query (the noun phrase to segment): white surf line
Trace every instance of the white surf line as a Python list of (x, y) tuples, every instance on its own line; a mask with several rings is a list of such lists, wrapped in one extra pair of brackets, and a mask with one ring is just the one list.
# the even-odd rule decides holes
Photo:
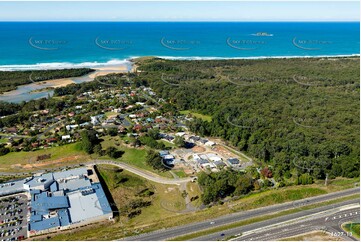
[(269, 229), (281, 227), (286, 224), (287, 225), (292, 224), (297, 222), (301, 222), (299, 221), (302, 220), (306, 221), (312, 218), (313, 219), (318, 216), (320, 217), (326, 213), (328, 213), (332, 212), (332, 214), (348, 209), (357, 208), (361, 206), (358, 204), (349, 204), (351, 205), (346, 205), (342, 207), (337, 208), (337, 212), (333, 209), (331, 209), (305, 216), (282, 222), (275, 224), (270, 225), (260, 228), (252, 230), (242, 233), (242, 235), (236, 238), (231, 239), (232, 241), (255, 232), (262, 231), (266, 229)]

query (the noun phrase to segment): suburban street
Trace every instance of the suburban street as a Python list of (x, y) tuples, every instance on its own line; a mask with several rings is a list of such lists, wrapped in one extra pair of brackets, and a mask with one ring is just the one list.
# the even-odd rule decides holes
[[(314, 231), (318, 231), (335, 232), (342, 231), (339, 225), (341, 222), (354, 221), (359, 221), (359, 212), (360, 214), (359, 199), (352, 200), (343, 202), (336, 204), (325, 206), (314, 209), (306, 210), (296, 213), (276, 218), (231, 229), (201, 237), (194, 239), (199, 241), (220, 240), (224, 239), (230, 236), (242, 235), (232, 240), (243, 241), (264, 241), (277, 240), (283, 238), (290, 237)], [(346, 240), (355, 240), (354, 238), (346, 236), (346, 232), (345, 235), (341, 237)]]
[[(312, 210), (302, 210), (302, 207), (309, 205), (327, 201), (355, 194), (359, 194), (359, 187), (347, 190), (309, 198), (296, 201), (297, 202), (289, 202), (247, 211), (234, 213), (213, 219), (209, 220), (166, 229), (156, 231), (131, 237), (124, 238), (124, 240), (149, 240), (153, 241), (166, 240), (180, 236), (197, 232), (208, 229), (249, 219), (254, 217), (263, 216), (269, 214), (283, 211), (296, 208), (300, 209), (301, 212), (295, 213), (297, 218), (309, 214), (317, 213)], [(345, 205), (359, 202), (359, 200), (355, 200), (349, 201), (338, 204), (330, 205), (327, 207), (317, 208), (321, 211), (331, 208), (335, 208), (341, 205)], [(214, 240), (212, 238), (219, 239), (221, 232), (206, 238), (199, 238), (196, 240)], [(237, 235), (239, 232), (225, 234), (225, 236)], [(284, 221), (281, 219), (291, 219), (287, 217), (283, 218), (279, 217), (279, 221)], [(250, 227), (249, 230), (251, 229), (256, 227)], [(264, 224), (268, 224), (266, 220)]]

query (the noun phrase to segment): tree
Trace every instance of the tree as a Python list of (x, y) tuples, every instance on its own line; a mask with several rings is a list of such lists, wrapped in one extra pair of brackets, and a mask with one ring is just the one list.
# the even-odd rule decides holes
[(99, 155), (100, 156), (104, 155), (103, 154), (103, 152), (101, 144), (97, 144), (93, 147), (93, 151), (94, 153)]
[(185, 141), (183, 137), (179, 136), (175, 136), (174, 143), (177, 147), (185, 147)]
[(114, 159), (116, 159), (120, 157), (121, 157), (121, 155), (125, 152), (117, 150), (115, 147), (109, 146), (111, 147), (108, 147), (105, 151), (106, 154), (110, 157)]
[(168, 168), (164, 166), (162, 162), (163, 162), (161, 157), (160, 157), (158, 153), (157, 153), (153, 150), (149, 150), (147, 154), (146, 161), (146, 163), (152, 167), (156, 170), (167, 170)]
[(90, 154), (94, 152), (93, 150), (94, 146), (98, 144), (100, 145), (100, 142), (95, 131), (93, 130), (85, 130), (81, 132), (81, 147), (86, 153)]
[(312, 184), (313, 182), (313, 178), (309, 175), (311, 174), (305, 173), (303, 174), (296, 179), (296, 185), (301, 185), (299, 184), (303, 185)]
[(107, 133), (111, 136), (116, 136), (118, 133), (118, 129), (114, 127), (109, 128), (107, 129)]
[(236, 195), (240, 195), (249, 193), (253, 188), (253, 182), (252, 178), (248, 175), (241, 175), (237, 182), (237, 186), (235, 192)]
[(147, 135), (153, 139), (156, 140), (160, 139), (159, 138), (159, 130), (157, 129), (148, 129)]
[(0, 156), (6, 155), (6, 154), (10, 152), (10, 149), (6, 147), (0, 147)]

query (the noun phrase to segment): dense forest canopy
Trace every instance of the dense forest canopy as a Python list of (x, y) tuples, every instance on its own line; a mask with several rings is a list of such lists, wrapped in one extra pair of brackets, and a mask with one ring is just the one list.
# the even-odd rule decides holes
[(181, 110), (192, 110), (212, 117), (212, 122), (196, 119), (190, 123), (190, 129), (199, 134), (224, 138), (232, 145), (254, 157), (258, 163), (267, 164), (273, 167), (274, 177), (289, 177), (294, 169), (301, 173), (308, 172), (315, 178), (324, 179), (328, 173), (329, 177), (343, 176), (348, 177), (359, 177), (359, 67), (360, 63), (359, 58), (309, 58), (242, 60), (203, 60), (199, 61), (152, 59), (135, 59), (139, 72), (138, 81), (150, 84), (160, 97), (169, 100)]
[(13, 90), (20, 85), (29, 84), (33, 82), (37, 82), (62, 78), (75, 77), (82, 76), (89, 73), (94, 71), (93, 69), (85, 68), (78, 68), (76, 69), (69, 69), (47, 70), (40, 70), (18, 71), (0, 71), (0, 93)]

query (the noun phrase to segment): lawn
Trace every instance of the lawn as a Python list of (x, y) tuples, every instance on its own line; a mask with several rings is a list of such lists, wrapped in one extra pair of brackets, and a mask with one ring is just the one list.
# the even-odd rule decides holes
[(346, 231), (353, 234), (352, 235), (352, 236), (358, 239), (360, 239), (360, 224), (359, 222), (357, 223), (347, 223), (342, 225), (342, 228)]
[[(80, 150), (79, 143), (73, 143), (66, 145), (39, 150), (27, 152), (22, 151), (20, 152), (12, 152), (5, 155), (0, 158), (0, 172), (28, 172), (41, 169), (51, 168), (65, 166), (91, 160), (91, 156)], [(36, 161), (37, 156), (45, 154), (51, 154), (51, 158), (41, 161)]]
[(118, 113), (114, 112), (105, 112), (105, 115), (107, 118), (118, 115)]
[(176, 147), (175, 144), (172, 143), (164, 140), (157, 140), (157, 142), (162, 143), (164, 144), (166, 148), (171, 148), (171, 149), (175, 147)]
[(172, 170), (174, 174), (175, 173), (178, 177), (182, 178), (187, 177), (186, 172), (185, 174), (184, 170)]
[(188, 110), (182, 110), (184, 111), (180, 111), (180, 114), (184, 115), (188, 115), (189, 114), (195, 117), (204, 120), (202, 121), (206, 121), (211, 122), (212, 120), (212, 116), (200, 114), (200, 113), (195, 112)]
[(202, 205), (201, 197), (201, 193), (202, 193), (198, 184), (198, 183), (189, 182), (187, 185), (187, 192), (190, 198), (194, 198), (199, 197), (190, 203), (194, 204), (193, 205), (193, 206), (198, 207)]
[[(103, 139), (102, 145), (103, 149), (105, 149), (110, 146), (114, 146), (120, 150), (124, 151), (124, 154), (119, 158), (117, 160), (137, 167), (142, 169), (147, 170), (162, 176), (165, 177), (172, 178), (173, 176), (168, 172), (164, 172), (155, 170), (150, 166), (146, 163), (147, 148), (132, 148), (124, 145), (123, 142), (122, 138), (121, 138), (117, 136), (113, 137), (107, 136), (105, 136), (101, 138)], [(102, 159), (111, 159), (108, 157), (103, 155)]]

